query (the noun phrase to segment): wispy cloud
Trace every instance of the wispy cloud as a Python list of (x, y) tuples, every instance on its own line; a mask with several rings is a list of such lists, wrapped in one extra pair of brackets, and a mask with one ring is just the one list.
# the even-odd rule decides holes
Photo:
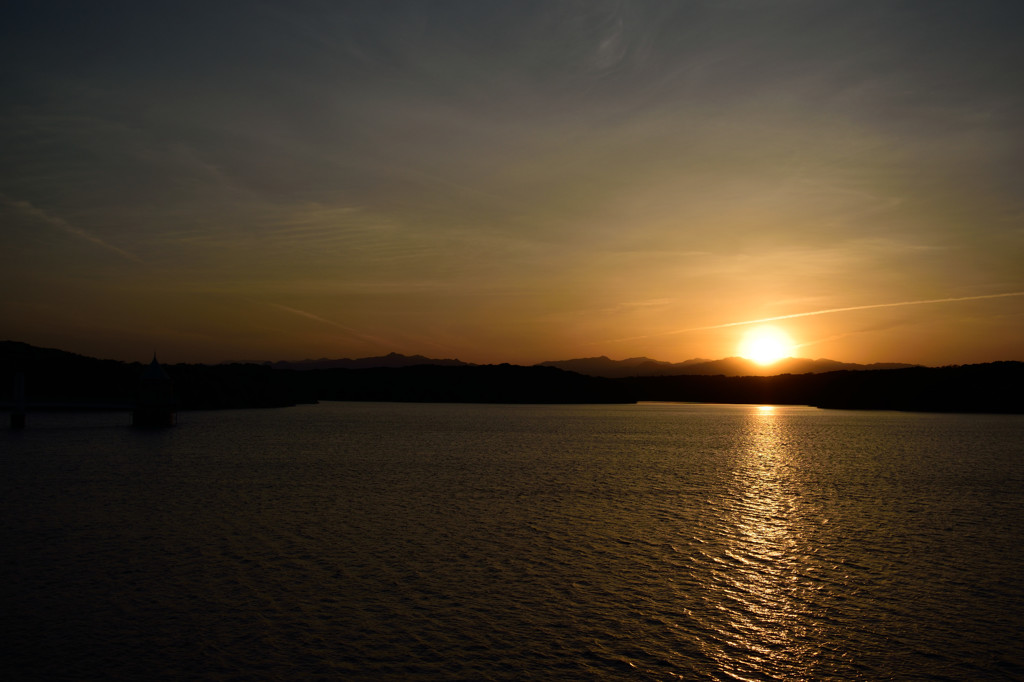
[(874, 304), (826, 309), (751, 320), (727, 323), (716, 325), (688, 329), (677, 332), (706, 330), (748, 325), (781, 320), (845, 312), (863, 310), (930, 304), (936, 304), (1020, 296), (1024, 296), (1024, 292), (1010, 292), (1004, 293), (962, 297), (955, 297)]
[(375, 337), (362, 334), (351, 328), (332, 320), (292, 307), (274, 303), (266, 303), (270, 306), (286, 312), (338, 328), (354, 338), (370, 343), (387, 346), (390, 345), (386, 340)]
[(612, 340), (618, 342), (693, 332), (719, 329), (778, 321), (783, 320), (847, 312), (865, 310), (932, 304), (937, 304), (1011, 297), (1024, 296), (1024, 291), (961, 297), (953, 297), (873, 304), (826, 309), (762, 318), (675, 330), (656, 334)]
[(0, 202), (59, 230), (112, 252), (125, 259), (140, 263), (143, 261), (135, 254), (112, 244), (92, 233), (42, 209), (37, 207), (26, 201), (13, 200), (4, 195), (0, 195)]

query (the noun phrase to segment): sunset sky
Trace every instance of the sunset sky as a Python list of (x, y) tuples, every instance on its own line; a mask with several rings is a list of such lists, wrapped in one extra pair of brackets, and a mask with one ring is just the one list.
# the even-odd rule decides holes
[(770, 324), (792, 342), (791, 355), (856, 362), (967, 363), (1024, 358), (1024, 6), (1015, 2), (833, 2), (822, 0), (679, 2), (44, 2), (6, 2), (0, 30), (3, 82), (0, 109), (0, 337), (104, 358), (196, 362), (369, 356), (393, 352), (517, 364), (601, 355), (676, 360), (735, 356), (749, 330)]

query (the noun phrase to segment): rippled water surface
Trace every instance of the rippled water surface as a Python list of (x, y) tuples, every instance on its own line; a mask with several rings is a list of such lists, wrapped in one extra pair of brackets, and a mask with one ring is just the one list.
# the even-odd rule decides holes
[(282, 410), (184, 413), (176, 429), (133, 431), (125, 415), (31, 415), (25, 432), (0, 431), (3, 662), (6, 679), (152, 678), (577, 679), (1024, 679), (1024, 417), (819, 411), (811, 408), (650, 404), (630, 406), (528, 406), (331, 403)]

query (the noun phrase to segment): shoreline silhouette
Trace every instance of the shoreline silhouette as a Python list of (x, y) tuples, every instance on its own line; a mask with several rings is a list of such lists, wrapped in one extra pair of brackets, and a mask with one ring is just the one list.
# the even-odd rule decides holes
[[(888, 369), (855, 369), (766, 376), (734, 376), (703, 374), (609, 377), (593, 376), (556, 367), (554, 362), (531, 366), (505, 364), (476, 365), (449, 360), (441, 364), (393, 354), (381, 357), (393, 365), (297, 369), (277, 367), (270, 363), (180, 364), (162, 366), (173, 384), (179, 410), (282, 407), (325, 400), (405, 402), (580, 404), (634, 403), (644, 401), (803, 405), (824, 408), (939, 412), (1024, 413), (1024, 396), (1017, 388), (1024, 383), (1024, 362), (1013, 361), (942, 367), (905, 366)], [(12, 341), (0, 342), (0, 409), (14, 410), (17, 383), (21, 380), (28, 412), (64, 409), (131, 409), (145, 364), (99, 359)]]

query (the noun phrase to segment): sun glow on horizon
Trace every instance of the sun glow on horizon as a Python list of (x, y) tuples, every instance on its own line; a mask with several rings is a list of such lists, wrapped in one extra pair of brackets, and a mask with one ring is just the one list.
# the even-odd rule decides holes
[(771, 364), (790, 355), (793, 347), (793, 341), (786, 333), (775, 327), (758, 327), (749, 331), (743, 338), (738, 351), (741, 356), (762, 365)]

